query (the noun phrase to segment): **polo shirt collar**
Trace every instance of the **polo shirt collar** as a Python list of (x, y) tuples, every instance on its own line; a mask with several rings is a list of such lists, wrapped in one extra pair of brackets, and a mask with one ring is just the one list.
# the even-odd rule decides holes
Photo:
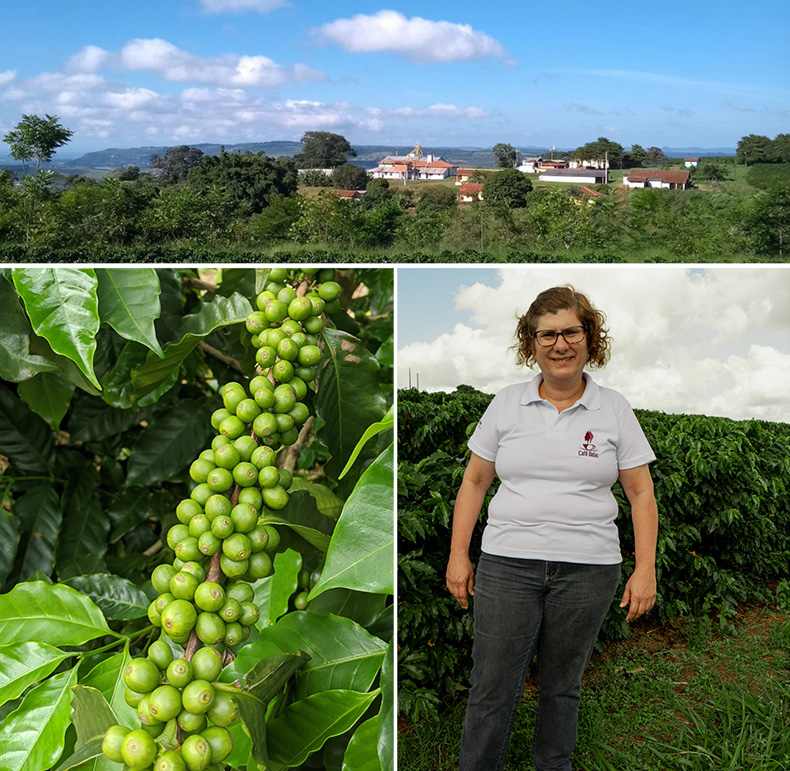
[[(582, 373), (586, 381), (586, 387), (584, 392), (577, 403), (589, 410), (597, 410), (601, 408), (601, 397), (600, 388), (586, 371)], [(543, 380), (543, 375), (539, 374), (534, 378), (527, 382), (521, 401), (522, 405), (543, 401), (539, 394), (539, 387)]]

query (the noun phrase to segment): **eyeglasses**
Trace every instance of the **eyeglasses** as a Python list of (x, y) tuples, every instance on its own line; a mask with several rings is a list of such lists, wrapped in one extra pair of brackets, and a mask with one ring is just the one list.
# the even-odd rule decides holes
[(535, 339), (540, 346), (547, 347), (551, 346), (555, 344), (560, 334), (568, 344), (572, 344), (580, 342), (585, 336), (585, 331), (583, 326), (573, 326), (559, 332), (552, 330), (540, 330), (535, 333)]

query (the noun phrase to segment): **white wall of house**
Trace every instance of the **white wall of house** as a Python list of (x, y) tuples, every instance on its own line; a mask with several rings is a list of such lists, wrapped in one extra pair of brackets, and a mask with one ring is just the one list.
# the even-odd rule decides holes
[(549, 171), (538, 176), (540, 181), (562, 182), (564, 183), (590, 185), (599, 183), (597, 179), (588, 175), (581, 175), (577, 176), (573, 175), (552, 175)]

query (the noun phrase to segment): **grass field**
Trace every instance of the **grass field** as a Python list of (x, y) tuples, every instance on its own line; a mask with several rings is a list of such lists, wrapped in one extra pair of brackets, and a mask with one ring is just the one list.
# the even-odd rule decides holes
[[(673, 771), (677, 770), (786, 771), (790, 768), (790, 613), (774, 608), (751, 606), (742, 608), (735, 618), (719, 626), (705, 618), (657, 628), (644, 621), (629, 640), (616, 643), (594, 659), (585, 675), (581, 706), (578, 744), (573, 760), (576, 771)], [(399, 726), (398, 771), (448, 771), (457, 768), (457, 756), (465, 704), (461, 701), (436, 720), (424, 720), (416, 725), (403, 720)], [(506, 771), (527, 771), (533, 768), (529, 749), (537, 700), (537, 679), (531, 670), (512, 733)]]

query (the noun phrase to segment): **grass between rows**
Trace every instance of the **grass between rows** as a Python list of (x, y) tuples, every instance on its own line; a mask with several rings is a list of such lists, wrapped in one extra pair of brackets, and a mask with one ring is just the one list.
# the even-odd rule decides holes
[[(584, 677), (577, 746), (572, 762), (576, 771), (621, 771), (730, 770), (790, 771), (790, 612), (770, 607), (746, 606), (732, 619), (718, 624), (703, 616), (658, 629), (643, 621), (630, 639), (613, 644), (592, 660)], [(449, 771), (456, 768), (465, 704), (461, 698), (437, 719), (399, 724), (398, 771)], [(530, 749), (538, 692), (537, 678), (532, 667), (514, 724), (505, 771), (527, 771), (533, 768)]]

